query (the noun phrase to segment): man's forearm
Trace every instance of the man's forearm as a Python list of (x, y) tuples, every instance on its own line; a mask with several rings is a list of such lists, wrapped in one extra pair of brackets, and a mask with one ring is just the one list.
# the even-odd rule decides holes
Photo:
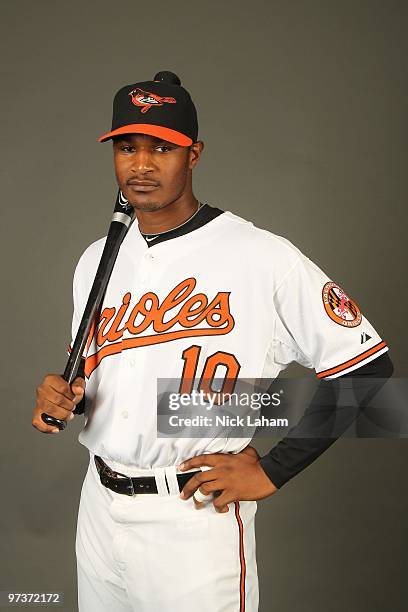
[[(330, 384), (331, 380), (322, 380), (309, 406), (301, 420), (289, 433), (287, 437), (282, 440), (266, 455), (261, 458), (260, 462), (264, 470), (272, 482), (279, 488), (313, 462), (339, 438), (325, 436), (325, 432), (331, 431), (336, 415), (336, 407), (335, 386)], [(340, 378), (350, 377), (367, 378), (367, 382), (364, 386), (364, 391), (357, 394), (359, 408), (363, 408), (378, 392), (385, 382), (393, 374), (393, 364), (387, 352), (368, 364), (349, 373)], [(314, 431), (316, 435), (310, 436), (313, 409), (316, 405), (320, 407), (324, 405), (324, 413), (320, 410), (320, 417), (314, 419)], [(302, 434), (306, 429), (309, 437), (302, 437)], [(371, 384), (370, 378), (374, 379)]]

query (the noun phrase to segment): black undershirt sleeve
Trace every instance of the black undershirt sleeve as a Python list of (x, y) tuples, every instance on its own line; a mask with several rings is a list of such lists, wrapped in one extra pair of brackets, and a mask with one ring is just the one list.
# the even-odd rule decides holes
[[(336, 409), (336, 399), (334, 386), (329, 379), (322, 379), (308, 407), (299, 423), (291, 429), (287, 437), (283, 439), (266, 455), (260, 459), (260, 464), (274, 485), (279, 488), (304, 469), (314, 461), (336, 441), (339, 437), (324, 437), (322, 422), (330, 427), (330, 420), (317, 419), (316, 437), (303, 438), (299, 435), (308, 420), (308, 433), (311, 424), (309, 409), (314, 406), (324, 406), (328, 414), (332, 413), (333, 417)], [(356, 395), (359, 408), (364, 408), (392, 375), (394, 369), (393, 364), (387, 352), (369, 363), (342, 376), (341, 378), (348, 377), (364, 377), (364, 386), (355, 387), (364, 391), (357, 391)], [(293, 434), (300, 436), (293, 438)]]

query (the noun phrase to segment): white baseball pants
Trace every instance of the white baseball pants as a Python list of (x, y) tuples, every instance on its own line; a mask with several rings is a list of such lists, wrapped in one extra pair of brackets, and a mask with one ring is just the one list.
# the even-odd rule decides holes
[(199, 510), (195, 508), (193, 499), (180, 500), (175, 466), (150, 470), (139, 470), (106, 460), (110, 468), (131, 476), (155, 476), (159, 494), (142, 494), (131, 497), (113, 492), (101, 484), (92, 453), (82, 488), (78, 516), (76, 544), (79, 612), (258, 612), (258, 583), (255, 550), (254, 522), (257, 504), (253, 501), (229, 503), (229, 513), (216, 513), (211, 501)]

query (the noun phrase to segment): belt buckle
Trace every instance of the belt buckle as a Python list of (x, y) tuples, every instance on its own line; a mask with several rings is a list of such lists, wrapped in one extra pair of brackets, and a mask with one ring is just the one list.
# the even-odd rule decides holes
[[(130, 484), (127, 487), (128, 490), (124, 493), (129, 496), (134, 496), (135, 494), (133, 482), (131, 477), (129, 477), (124, 474), (114, 471), (106, 464), (102, 468), (100, 475), (100, 479), (102, 483), (106, 486), (108, 486), (108, 481), (107, 477), (109, 477), (118, 480), (129, 480)], [(121, 475), (124, 478), (116, 478)]]
[(109, 481), (108, 478), (112, 476), (112, 470), (105, 464), (102, 468), (101, 472), (100, 473), (100, 478), (101, 482), (104, 486), (108, 486)]
[[(127, 491), (124, 493), (129, 496), (134, 496), (135, 492), (132, 478), (122, 473), (116, 472), (111, 472), (114, 477), (120, 476), (124, 478), (118, 478), (118, 480), (127, 480), (131, 483), (127, 487)], [(130, 492), (129, 490), (130, 487)]]

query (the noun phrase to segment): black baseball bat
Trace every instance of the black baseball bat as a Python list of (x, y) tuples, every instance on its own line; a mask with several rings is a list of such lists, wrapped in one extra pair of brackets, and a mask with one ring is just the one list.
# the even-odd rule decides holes
[[(119, 188), (114, 210), (105, 244), (83, 315), (62, 377), (70, 384), (77, 377), (83, 353), (94, 317), (100, 307), (122, 242), (134, 218), (134, 209), (128, 202)], [(41, 417), (46, 424), (58, 427), (61, 431), (66, 428), (66, 421), (51, 416), (42, 412)]]

